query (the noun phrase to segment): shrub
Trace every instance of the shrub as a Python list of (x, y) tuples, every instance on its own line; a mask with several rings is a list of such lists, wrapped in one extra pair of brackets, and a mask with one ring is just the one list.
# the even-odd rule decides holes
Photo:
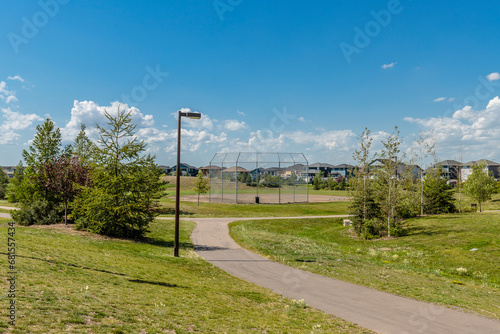
[(60, 223), (62, 222), (62, 215), (56, 207), (51, 203), (47, 201), (43, 200), (38, 200), (33, 202), (24, 204), (21, 206), (21, 210), (17, 210), (12, 212), (12, 217), (15, 222), (20, 225), (26, 226), (33, 225), (46, 225)]

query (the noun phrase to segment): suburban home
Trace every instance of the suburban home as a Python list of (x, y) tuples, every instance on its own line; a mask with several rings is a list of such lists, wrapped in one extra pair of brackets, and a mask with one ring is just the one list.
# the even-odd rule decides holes
[(162, 169), (163, 173), (167, 175), (170, 173), (172, 168), (168, 166), (164, 165), (159, 165), (158, 167)]
[[(399, 162), (400, 163), (397, 163), (396, 175), (398, 178), (400, 177), (410, 170), (411, 174), (412, 174), (413, 178), (419, 178), (421, 174), (422, 170), (418, 165), (411, 165)], [(386, 163), (389, 160), (385, 159), (376, 159), (370, 163), (369, 166), (371, 168), (376, 169), (384, 167)]]
[[(198, 173), (199, 169), (193, 166), (186, 163), (181, 163), (180, 166), (181, 171), (181, 175), (186, 176), (196, 176)], [(176, 175), (177, 170), (177, 166), (176, 165), (171, 168), (171, 174)]]
[(272, 176), (277, 176), (281, 173), (280, 172), (281, 169), (277, 167), (269, 167), (271, 168), (267, 168), (263, 171), (266, 171), (264, 172)]
[(303, 172), (307, 170), (307, 166), (302, 164), (294, 164), (294, 165), (287, 167), (281, 169), (281, 175), (285, 178), (291, 177), (293, 175), (300, 175), (301, 172)]
[(491, 173), (494, 177), (496, 181), (500, 179), (500, 164), (496, 162), (490, 160), (482, 159), (483, 160), (470, 161), (462, 164), (461, 171), (461, 177), (462, 181), (466, 181), (468, 177), (472, 174), (472, 166), (482, 163), (486, 164), (484, 170)]
[(304, 171), (299, 173), (300, 178), (302, 179), (307, 183), (311, 183), (316, 176), (316, 175), (320, 173), (321, 171), (317, 169), (309, 169), (308, 171)]
[(222, 171), (222, 175), (233, 175), (236, 173), (238, 174), (243, 173), (247, 173), (251, 172), (241, 167), (236, 166), (232, 166), (232, 167), (227, 168)]
[(347, 178), (352, 175), (353, 172), (355, 168), (355, 166), (347, 164), (341, 164), (333, 166), (332, 175), (333, 177), (335, 174), (336, 173), (345, 178)]
[(16, 168), (16, 166), (4, 166), (2, 167), (1, 167), (4, 172), (9, 178), (13, 178), (14, 176), (14, 172)]
[(266, 169), (261, 167), (253, 169), (249, 172), (254, 180), (255, 180), (266, 173)]
[(212, 176), (213, 177), (219, 175), (219, 172), (225, 169), (216, 165), (208, 165), (210, 166), (200, 167), (199, 170), (201, 170), (204, 176), (209, 177), (211, 174)]
[[(462, 167), (460, 162), (453, 160), (445, 160), (435, 164), (434, 166), (441, 166), (442, 170), (442, 175), (443, 177), (451, 182), (458, 179), (458, 176)], [(424, 175), (433, 167), (429, 167), (431, 168), (426, 169), (423, 175)]]
[(328, 176), (328, 175), (332, 174), (333, 170), (334, 170), (335, 166), (332, 165), (327, 163), (316, 163), (309, 165), (309, 170), (318, 170), (322, 172), (324, 176)]

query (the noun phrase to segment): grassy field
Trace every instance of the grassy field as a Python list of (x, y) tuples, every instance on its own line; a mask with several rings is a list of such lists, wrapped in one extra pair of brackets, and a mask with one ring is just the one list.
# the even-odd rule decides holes
[[(199, 205), (195, 202), (180, 202), (181, 215), (187, 219), (190, 217), (276, 217), (283, 216), (287, 217), (296, 216), (319, 215), (324, 215), (347, 214), (349, 202), (304, 203), (288, 204), (232, 204), (210, 203), (200, 203)], [(166, 214), (160, 216), (174, 216), (175, 200), (168, 198), (162, 198), (161, 203), (164, 208), (170, 211)]]
[(413, 219), (407, 222), (407, 236), (393, 239), (384, 239), (369, 241), (361, 240), (353, 236), (350, 228), (342, 226), (340, 219), (292, 219), (271, 221), (267, 220), (238, 222), (231, 224), (230, 230), (233, 238), (244, 247), (288, 265), (345, 281), (417, 299), (454, 307), (459, 307), (476, 312), (484, 316), (500, 319), (500, 213), (473, 213), (469, 214), (454, 214)]
[[(181, 223), (181, 258), (173, 258), (172, 253), (173, 228), (172, 222), (158, 221), (152, 224), (149, 239), (141, 242), (100, 237), (59, 225), (48, 227), (16, 227), (17, 275), (17, 320), (15, 329), (7, 328), (6, 270), (2, 270), (2, 292), (0, 318), (0, 332), (13, 333), (190, 333), (309, 333), (318, 332), (351, 333), (368, 333), (368, 331), (289, 299), (282, 297), (267, 290), (233, 277), (196, 256), (189, 237), (194, 224), (187, 222)], [(2, 254), (6, 254), (7, 220), (1, 218), (0, 226)]]

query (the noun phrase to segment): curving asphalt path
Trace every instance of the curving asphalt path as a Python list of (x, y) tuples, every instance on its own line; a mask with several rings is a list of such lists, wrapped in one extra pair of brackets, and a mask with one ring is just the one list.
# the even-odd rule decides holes
[[(500, 334), (500, 322), (471, 314), (367, 288), (289, 267), (262, 257), (240, 247), (229, 235), (228, 223), (235, 221), (266, 218), (190, 218), (198, 224), (191, 235), (199, 255), (216, 266), (235, 276), (272, 290), (283, 295), (297, 300), (304, 299), (308, 305), (376, 332), (404, 334), (415, 333), (454, 333)], [(286, 217), (290, 218), (314, 218), (312, 217)]]

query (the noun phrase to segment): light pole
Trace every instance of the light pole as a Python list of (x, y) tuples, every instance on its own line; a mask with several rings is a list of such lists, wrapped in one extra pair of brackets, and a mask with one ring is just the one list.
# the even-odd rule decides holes
[(180, 185), (180, 164), (181, 142), (181, 118), (185, 117), (193, 119), (201, 119), (201, 113), (188, 111), (178, 110), (178, 127), (177, 150), (177, 156), (176, 179), (176, 188), (175, 219), (175, 226), (174, 249), (174, 257), (179, 257), (179, 219)]

